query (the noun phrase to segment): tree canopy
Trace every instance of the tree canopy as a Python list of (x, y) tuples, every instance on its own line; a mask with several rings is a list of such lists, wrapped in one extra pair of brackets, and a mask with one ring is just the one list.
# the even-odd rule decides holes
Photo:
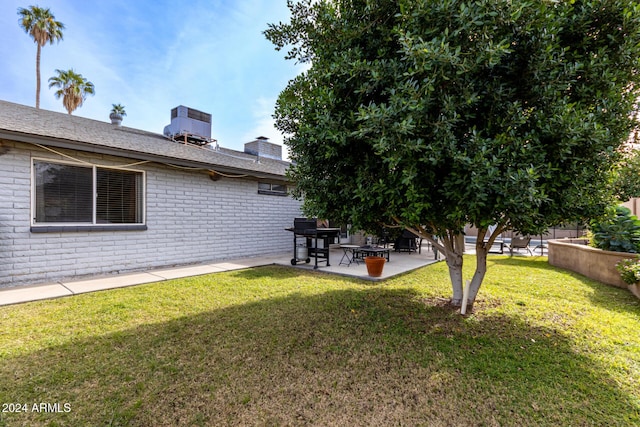
[(69, 115), (82, 105), (87, 95), (94, 95), (95, 91), (94, 84), (86, 79), (80, 74), (71, 69), (67, 70), (63, 70), (55, 69), (56, 75), (49, 79), (49, 88), (55, 87), (59, 89), (55, 93), (56, 98), (63, 98), (63, 104)]
[[(303, 198), (305, 213), (353, 224), (357, 228), (370, 229), (384, 223), (409, 229), (430, 240), (445, 254), (452, 279), (454, 305), (462, 303), (462, 234), (467, 223), (478, 228), (477, 263), (469, 297), (472, 304), (486, 272), (486, 254), (496, 236), (507, 229), (530, 235), (557, 223), (587, 218), (609, 204), (612, 166), (619, 158), (618, 149), (636, 125), (633, 116), (639, 94), (640, 6), (633, 0), (533, 1), (521, 0), (333, 0), (305, 0), (295, 3), (290, 0), (291, 22), (270, 25), (264, 34), (279, 49), (288, 49), (287, 58), (310, 65), (307, 71), (292, 80), (279, 96), (275, 114), (277, 127), (286, 134), (293, 166), (289, 175), (297, 185), (295, 196)], [(486, 235), (489, 225), (496, 225), (493, 235)]]

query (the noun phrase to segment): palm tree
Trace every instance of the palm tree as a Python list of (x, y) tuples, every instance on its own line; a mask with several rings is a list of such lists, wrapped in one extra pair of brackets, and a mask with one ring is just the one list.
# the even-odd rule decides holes
[(41, 86), (40, 69), (41, 47), (47, 43), (51, 44), (55, 41), (60, 41), (63, 37), (62, 31), (65, 27), (61, 22), (55, 21), (55, 17), (48, 8), (41, 8), (37, 6), (30, 6), (28, 9), (22, 8), (17, 9), (20, 16), (20, 25), (34, 40), (37, 45), (36, 66), (36, 75), (37, 79), (36, 88), (36, 109), (39, 109), (40, 99), (40, 90)]
[(55, 93), (56, 98), (63, 98), (63, 104), (70, 115), (75, 110), (82, 105), (87, 95), (94, 95), (94, 85), (82, 76), (71, 69), (66, 71), (56, 69), (57, 76), (49, 78), (49, 88), (55, 87), (59, 88)]

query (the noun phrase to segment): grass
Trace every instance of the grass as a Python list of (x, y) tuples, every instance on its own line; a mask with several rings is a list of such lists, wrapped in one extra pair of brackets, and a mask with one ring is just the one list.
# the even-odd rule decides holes
[[(377, 284), (281, 267), (268, 267), (197, 277), (0, 308), (0, 404), (27, 403), (28, 413), (0, 413), (0, 426), (69, 425), (115, 426), (236, 425), (425, 425), (433, 426), (484, 425), (640, 425), (640, 304), (628, 291), (617, 289), (550, 267), (544, 258), (511, 258), (496, 256), (489, 259), (489, 271), (472, 315), (463, 317), (446, 306), (451, 291), (444, 262)], [(33, 412), (33, 404), (50, 403), (49, 412)], [(467, 268), (471, 268), (474, 259), (467, 258)]]

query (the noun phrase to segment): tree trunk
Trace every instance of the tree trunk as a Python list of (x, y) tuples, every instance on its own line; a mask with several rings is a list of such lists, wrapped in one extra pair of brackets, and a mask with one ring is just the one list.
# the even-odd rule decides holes
[(476, 268), (472, 279), (469, 285), (469, 291), (467, 305), (467, 309), (472, 309), (476, 298), (487, 271), (487, 256), (489, 251), (497, 237), (504, 231), (504, 224), (498, 224), (495, 229), (486, 242), (485, 241), (487, 230), (486, 228), (479, 228), (476, 243)]
[(445, 255), (451, 281), (453, 293), (451, 304), (456, 307), (461, 307), (463, 295), (463, 274), (462, 270), (463, 266), (464, 239), (460, 239), (458, 235), (450, 235), (443, 239), (444, 241)]
[[(453, 294), (451, 301), (451, 305), (455, 307), (461, 307), (463, 296), (463, 255), (465, 251), (465, 243), (464, 234), (452, 231), (447, 231), (445, 236), (439, 241), (429, 234), (425, 232), (419, 227), (407, 227), (408, 230), (428, 240), (434, 245), (434, 249), (440, 250), (445, 257), (449, 272)], [(486, 247), (483, 241), (486, 233), (486, 228), (479, 231), (476, 247), (477, 253), (477, 263), (475, 272), (469, 288), (469, 294), (467, 304), (467, 309), (472, 309), (473, 305), (481, 284), (486, 273), (486, 262), (488, 249), (491, 245)], [(495, 235), (502, 232), (502, 226)], [(496, 239), (492, 236), (491, 244)]]
[(481, 285), (486, 274), (487, 268), (487, 260), (488, 248), (484, 245), (476, 245), (476, 268), (472, 279), (469, 286), (469, 292), (467, 304), (467, 308), (472, 308)]
[(39, 43), (35, 43), (37, 44), (36, 67), (36, 109), (39, 109), (40, 103), (40, 96), (41, 84), (40, 69), (41, 47)]
[(445, 254), (453, 292), (453, 296), (451, 300), (451, 304), (456, 307), (461, 306), (463, 294), (463, 273), (462, 275), (463, 260), (462, 255), (453, 253)]

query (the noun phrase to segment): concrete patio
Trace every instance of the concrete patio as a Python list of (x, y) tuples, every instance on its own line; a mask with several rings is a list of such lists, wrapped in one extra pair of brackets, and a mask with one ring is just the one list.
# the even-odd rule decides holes
[[(345, 276), (354, 277), (366, 280), (375, 281), (380, 281), (420, 268), (438, 261), (432, 249), (425, 242), (420, 252), (396, 252), (390, 248), (390, 261), (385, 263), (381, 277), (369, 277), (366, 266), (363, 261), (347, 263), (347, 259), (342, 248), (336, 245), (331, 245), (329, 257), (330, 265), (327, 267), (325, 260), (318, 260), (318, 271)], [(314, 270), (314, 259), (312, 258), (309, 264), (302, 262), (297, 263), (294, 268), (305, 270)], [(286, 265), (291, 266), (291, 260), (294, 253), (288, 253), (285, 257), (274, 262), (279, 265)], [(443, 259), (441, 255), (439, 258)]]

